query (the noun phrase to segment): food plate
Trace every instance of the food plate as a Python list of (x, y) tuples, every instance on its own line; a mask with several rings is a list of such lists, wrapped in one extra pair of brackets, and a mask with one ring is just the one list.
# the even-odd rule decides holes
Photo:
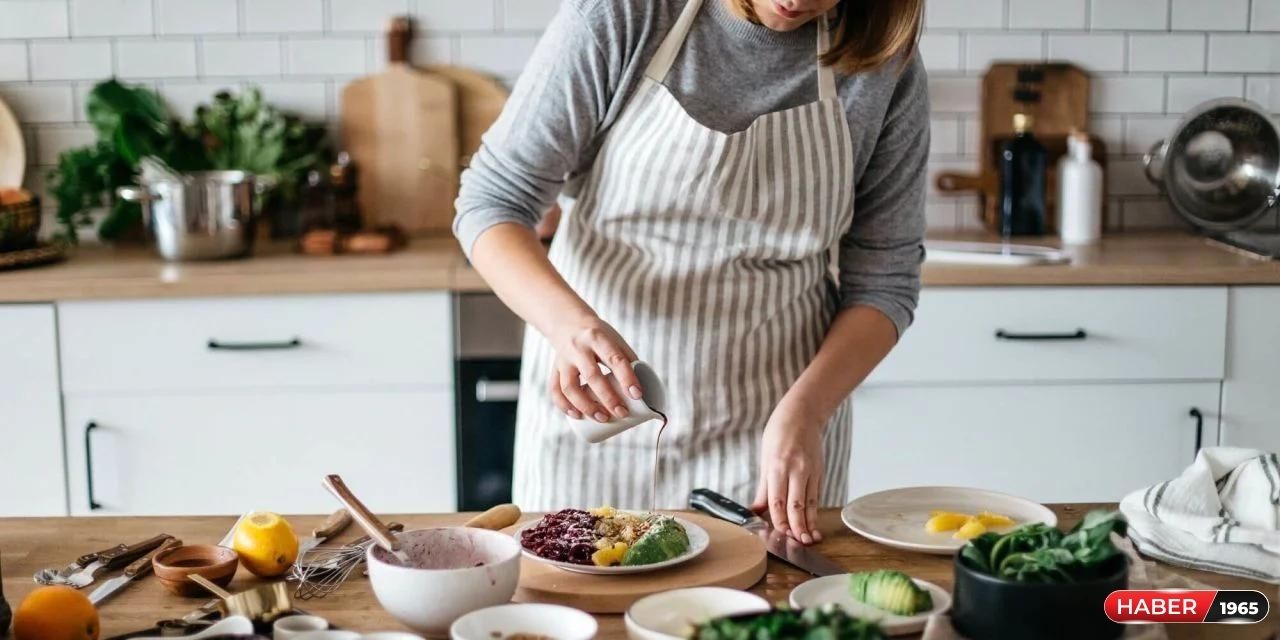
[(927, 487), (910, 487), (883, 491), (862, 496), (845, 506), (840, 515), (846, 526), (856, 533), (875, 542), (899, 549), (942, 555), (952, 554), (967, 542), (952, 538), (953, 532), (930, 533), (923, 528), (934, 510), (974, 513), (989, 511), (1008, 516), (1016, 522), (1012, 527), (992, 528), (999, 533), (1021, 525), (1040, 522), (1056, 528), (1057, 519), (1052, 511), (1040, 504), (1015, 496), (998, 492), (972, 488), (931, 486)]
[[(684, 563), (700, 555), (709, 547), (710, 537), (706, 530), (694, 523), (681, 517), (673, 516), (676, 521), (683, 527), (689, 539), (689, 549), (683, 554), (665, 561), (650, 564), (629, 566), (606, 566), (584, 565), (552, 560), (537, 555), (520, 544), (524, 557), (570, 572), (593, 575), (618, 575), (649, 572)], [(532, 520), (519, 526), (513, 534), (517, 541), (520, 542), (523, 531), (537, 524), (540, 520)]]
[(911, 616), (899, 616), (855, 600), (849, 593), (850, 574), (837, 574), (810, 580), (793, 589), (790, 598), (791, 606), (798, 609), (833, 604), (841, 608), (847, 613), (856, 617), (877, 622), (887, 635), (902, 635), (920, 632), (931, 615), (944, 613), (951, 608), (951, 597), (946, 590), (932, 583), (912, 578), (915, 584), (929, 592), (934, 606), (930, 610)]

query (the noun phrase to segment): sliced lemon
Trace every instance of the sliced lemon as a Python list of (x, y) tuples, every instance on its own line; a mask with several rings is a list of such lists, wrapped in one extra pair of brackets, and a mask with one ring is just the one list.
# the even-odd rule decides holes
[(1007, 527), (1015, 524), (1015, 520), (1003, 515), (984, 511), (979, 513), (976, 517), (984, 526), (989, 528), (1000, 527)]
[(953, 539), (964, 540), (969, 540), (986, 532), (986, 528), (980, 520), (975, 517), (970, 517), (953, 535)]
[(970, 518), (968, 515), (959, 513), (945, 512), (936, 512), (927, 522), (925, 526), (926, 531), (933, 533), (938, 533), (957, 530), (965, 524)]

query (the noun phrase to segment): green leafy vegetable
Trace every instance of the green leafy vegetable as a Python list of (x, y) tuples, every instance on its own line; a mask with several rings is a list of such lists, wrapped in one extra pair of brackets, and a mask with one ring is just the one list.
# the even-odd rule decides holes
[(176, 171), (241, 170), (274, 179), (280, 186), (279, 196), (285, 203), (292, 202), (307, 171), (328, 161), (324, 129), (306, 124), (266, 103), (257, 88), (250, 88), (237, 96), (227, 92), (217, 93), (210, 104), (198, 106), (193, 123), (185, 124), (170, 115), (161, 97), (146, 87), (125, 85), (113, 79), (97, 84), (86, 99), (86, 114), (99, 139), (92, 145), (63, 152), (50, 176), (50, 190), (59, 205), (57, 214), (66, 240), (76, 242), (78, 228), (91, 224), (90, 210), (107, 206), (108, 213), (99, 226), (99, 237), (114, 241), (137, 227), (141, 219), (140, 206), (116, 198), (115, 188), (136, 183), (141, 159), (152, 156)]
[(1067, 583), (1097, 578), (1113, 558), (1121, 553), (1111, 541), (1111, 533), (1123, 536), (1127, 530), (1127, 523), (1118, 512), (1093, 511), (1089, 513), (1066, 535), (1041, 523), (1025, 525), (1006, 534), (986, 533), (971, 540), (960, 552), (961, 561), (974, 569), (1009, 580), (1020, 582)]
[(694, 640), (885, 640), (887, 637), (877, 624), (850, 616), (838, 607), (829, 606), (798, 611), (782, 608), (765, 613), (721, 618), (709, 621), (697, 627), (691, 637)]

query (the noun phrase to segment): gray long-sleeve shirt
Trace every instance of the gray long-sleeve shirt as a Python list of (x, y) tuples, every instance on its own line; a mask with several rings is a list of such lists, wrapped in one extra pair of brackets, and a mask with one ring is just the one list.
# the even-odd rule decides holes
[[(468, 255), (476, 239), (490, 227), (507, 221), (533, 227), (559, 194), (590, 170), (602, 141), (642, 79), (646, 67), (687, 0), (564, 0), (520, 77), (501, 116), (488, 133), (463, 177), (453, 230)], [(891, 64), (872, 72), (837, 77), (838, 92), (852, 131), (854, 152), (855, 215), (838, 248), (840, 305), (871, 305), (891, 319), (900, 333), (911, 323), (918, 296), (923, 249), (925, 181), (929, 131), (926, 75), (918, 55), (903, 65)], [(735, 16), (722, 0), (706, 0), (665, 83), (695, 120), (725, 133), (743, 130), (759, 115), (798, 106), (817, 100), (816, 21), (793, 32), (778, 33)]]

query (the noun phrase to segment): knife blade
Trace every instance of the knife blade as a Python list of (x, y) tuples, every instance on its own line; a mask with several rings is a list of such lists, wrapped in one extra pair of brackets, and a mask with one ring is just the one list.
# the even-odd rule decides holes
[(169, 538), (153, 551), (139, 558), (125, 568), (120, 575), (106, 581), (89, 595), (90, 602), (96, 606), (128, 583), (136, 578), (144, 576), (152, 570), (154, 558), (171, 549), (182, 545), (182, 541), (175, 538)]
[(826, 556), (806, 546), (774, 528), (766, 521), (745, 507), (710, 489), (701, 488), (690, 492), (690, 507), (744, 528), (760, 537), (770, 555), (797, 568), (819, 577), (847, 573), (845, 569)]
[(297, 557), (301, 558), (303, 554), (324, 542), (337, 536), (349, 526), (352, 521), (350, 513), (344, 508), (340, 508), (329, 515), (319, 528), (313, 530), (310, 537), (301, 541), (298, 548)]
[(106, 568), (114, 568), (131, 563), (139, 557), (155, 549), (174, 536), (166, 534), (160, 534), (138, 543), (99, 554), (97, 559), (76, 573), (68, 577), (65, 583), (78, 589), (93, 583), (99, 570)]

